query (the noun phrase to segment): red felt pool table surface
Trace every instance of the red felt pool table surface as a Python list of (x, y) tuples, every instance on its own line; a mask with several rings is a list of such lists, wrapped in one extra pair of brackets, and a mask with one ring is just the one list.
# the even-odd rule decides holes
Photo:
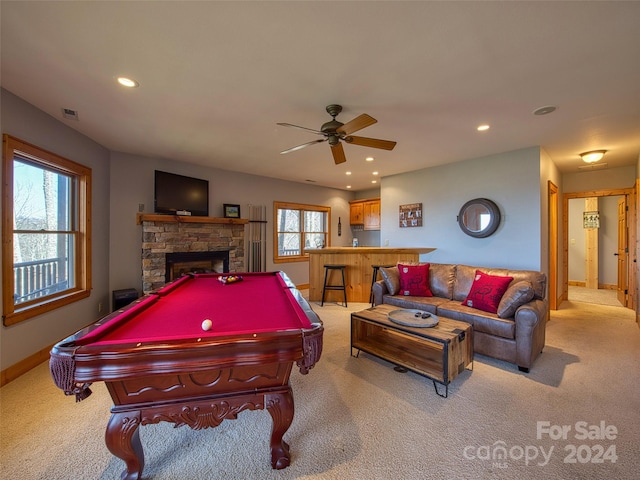
[[(237, 335), (311, 328), (311, 323), (294, 295), (295, 290), (277, 273), (265, 274), (242, 274), (242, 281), (225, 284), (219, 281), (219, 274), (200, 274), (184, 277), (140, 300), (129, 309), (108, 319), (105, 323), (78, 340), (84, 345), (91, 343), (95, 345), (114, 343), (151, 342), (204, 338), (225, 335)], [(212, 320), (212, 328), (206, 332), (202, 328), (202, 322), (206, 319)]]
[[(294, 362), (302, 374), (307, 374), (321, 357), (323, 326), (319, 318), (283, 272), (242, 273), (243, 281), (225, 284), (219, 281), (220, 274), (193, 274), (177, 280), (93, 324), (56, 344), (51, 351), (50, 367), (53, 380), (67, 395), (75, 395), (78, 401), (90, 396), (90, 383), (104, 381), (114, 402), (104, 440), (110, 451), (126, 463), (121, 479), (138, 480), (144, 467), (144, 452), (138, 432), (139, 426), (163, 421), (198, 429), (218, 426), (225, 419), (233, 420), (243, 410), (267, 409), (273, 421), (270, 443), (272, 467), (277, 469), (284, 468), (290, 464), (289, 445), (282, 439), (293, 419), (294, 403), (289, 378)], [(214, 326), (206, 332), (202, 328), (202, 321), (209, 318)]]

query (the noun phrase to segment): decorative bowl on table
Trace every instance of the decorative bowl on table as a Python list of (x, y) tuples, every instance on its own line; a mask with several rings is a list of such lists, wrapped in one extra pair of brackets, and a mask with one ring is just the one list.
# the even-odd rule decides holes
[(388, 313), (389, 320), (400, 325), (419, 328), (435, 327), (439, 322), (438, 317), (428, 312), (415, 309), (397, 309), (399, 310), (394, 310)]

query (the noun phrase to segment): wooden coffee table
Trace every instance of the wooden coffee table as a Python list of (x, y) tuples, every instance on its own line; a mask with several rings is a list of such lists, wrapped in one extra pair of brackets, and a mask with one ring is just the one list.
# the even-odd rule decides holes
[[(470, 365), (473, 370), (473, 330), (471, 324), (438, 316), (439, 322), (436, 326), (427, 328), (404, 326), (391, 321), (388, 316), (389, 312), (402, 309), (395, 306), (383, 304), (351, 314), (351, 355), (358, 357), (361, 350), (395, 364), (403, 369), (407, 369), (433, 380), (434, 388), (437, 394), (442, 397), (448, 397), (448, 384)], [(437, 382), (445, 386), (444, 396), (438, 389)], [(355, 348), (357, 355), (353, 354)]]

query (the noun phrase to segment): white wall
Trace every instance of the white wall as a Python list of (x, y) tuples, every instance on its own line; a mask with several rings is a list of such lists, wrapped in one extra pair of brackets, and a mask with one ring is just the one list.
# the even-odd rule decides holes
[(602, 190), (628, 188), (632, 188), (634, 186), (637, 173), (635, 165), (626, 167), (610, 168), (606, 169), (564, 174), (562, 178), (563, 182), (563, 193), (584, 192), (596, 190)]
[[(110, 249), (113, 253), (110, 264), (110, 291), (125, 288), (135, 288), (141, 291), (141, 226), (135, 224), (139, 204), (145, 204), (144, 213), (153, 213), (154, 185), (154, 169), (210, 180), (210, 216), (223, 217), (223, 203), (241, 204), (241, 218), (247, 218), (247, 204), (265, 205), (267, 217), (267, 270), (284, 270), (295, 284), (308, 284), (308, 262), (273, 263), (273, 201), (283, 201), (331, 207), (331, 246), (351, 245), (351, 235), (349, 231), (349, 202), (355, 195), (351, 192), (209, 168), (168, 159), (152, 158), (116, 152), (111, 153), (111, 194)], [(339, 216), (342, 223), (342, 237), (337, 236)]]
[(585, 260), (586, 256), (585, 233), (583, 226), (583, 213), (585, 210), (585, 199), (581, 198), (569, 199), (568, 204), (568, 238), (569, 242), (568, 249), (568, 280), (574, 282), (586, 282)]
[[(480, 266), (538, 270), (547, 271), (547, 265), (541, 262), (541, 228), (542, 216), (540, 168), (541, 155), (538, 146), (526, 149), (484, 157), (383, 178), (381, 183), (382, 217), (381, 242), (388, 240), (390, 246), (407, 246), (436, 247), (436, 252), (421, 256), (421, 260), (439, 263), (460, 263)], [(457, 216), (462, 205), (467, 201), (479, 197), (487, 198), (497, 203), (502, 215), (501, 224), (495, 234), (486, 238), (472, 238), (461, 231), (457, 223)], [(400, 228), (398, 224), (398, 205), (422, 202), (424, 215), (422, 227)]]
[(618, 201), (623, 197), (619, 196), (609, 196), (599, 198), (600, 224), (600, 228), (598, 232), (599, 270), (599, 283), (607, 285), (617, 285), (618, 279), (617, 275), (618, 265), (618, 257), (613, 254), (617, 253), (618, 241)]
[(48, 115), (3, 89), (1, 92), (1, 122), (2, 133), (8, 134), (86, 166), (92, 168), (92, 291), (90, 297), (19, 323), (9, 327), (0, 326), (0, 369), (4, 369), (56, 342), (66, 336), (97, 320), (101, 315), (98, 311), (98, 304), (108, 305), (109, 221), (109, 154), (108, 150), (68, 127), (62, 122)]

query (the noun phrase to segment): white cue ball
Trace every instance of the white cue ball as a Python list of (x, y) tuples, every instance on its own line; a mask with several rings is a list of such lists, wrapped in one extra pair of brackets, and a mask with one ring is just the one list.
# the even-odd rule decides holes
[(209, 319), (205, 319), (202, 323), (202, 329), (205, 331), (207, 331), (211, 329), (212, 327), (212, 321)]

